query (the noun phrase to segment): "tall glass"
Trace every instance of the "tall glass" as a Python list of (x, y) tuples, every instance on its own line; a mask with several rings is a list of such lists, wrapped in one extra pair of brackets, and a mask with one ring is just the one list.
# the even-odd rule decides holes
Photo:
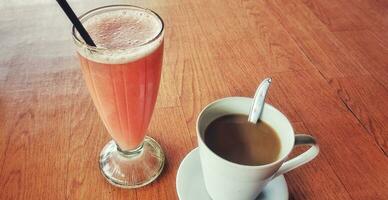
[[(99, 8), (89, 11), (79, 18), (83, 24), (91, 20), (98, 20), (101, 15), (119, 12), (126, 13), (136, 13), (136, 15), (146, 16), (155, 23), (156, 28), (160, 29), (154, 37), (143, 43), (132, 44), (130, 48), (121, 49), (101, 47), (88, 46), (73, 27), (73, 36), (79, 57), (84, 78), (95, 106), (107, 130), (113, 139), (105, 145), (100, 154), (99, 162), (101, 172), (110, 183), (116, 186), (126, 188), (134, 188), (144, 186), (157, 178), (163, 169), (165, 157), (160, 145), (153, 139), (145, 135), (152, 115), (158, 92), (163, 58), (163, 45), (164, 25), (162, 20), (154, 11), (138, 7), (126, 5), (113, 5)], [(137, 41), (132, 38), (127, 39), (132, 42)]]

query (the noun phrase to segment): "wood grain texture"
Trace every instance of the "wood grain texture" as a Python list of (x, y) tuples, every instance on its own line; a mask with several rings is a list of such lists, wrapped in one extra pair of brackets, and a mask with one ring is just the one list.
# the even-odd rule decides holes
[(201, 109), (210, 102), (226, 96), (251, 96), (258, 84), (264, 77), (271, 76), (274, 80), (267, 101), (278, 108), (290, 119), (296, 131), (311, 134), (317, 138), (321, 148), (321, 154), (312, 162), (285, 175), (292, 199), (388, 199), (388, 77), (388, 0), (293, 0), (233, 1), (209, 0), (186, 1), (180, 0), (143, 1), (106, 1), (69, 1), (75, 11), (79, 14), (96, 7), (109, 4), (129, 3), (153, 9), (161, 15), (166, 24), (164, 65), (157, 105), (148, 132), (162, 145), (167, 157), (167, 164), (161, 176), (153, 183), (137, 190), (123, 190), (109, 185), (100, 174), (97, 161), (100, 150), (110, 138), (99, 118), (84, 83), (70, 35), (70, 24), (53, 0), (15, 0), (0, 4), (0, 116), (0, 199), (158, 199), (165, 200), (177, 199), (175, 188), (176, 173), (180, 162), (187, 153), (196, 146), (195, 121)]

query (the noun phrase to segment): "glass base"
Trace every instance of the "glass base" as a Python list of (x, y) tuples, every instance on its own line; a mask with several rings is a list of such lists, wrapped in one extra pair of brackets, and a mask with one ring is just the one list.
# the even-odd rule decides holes
[(108, 182), (118, 187), (125, 188), (136, 188), (144, 186), (155, 180), (161, 174), (165, 161), (165, 156), (159, 144), (155, 140), (150, 137), (146, 136), (142, 145), (137, 149), (130, 151), (122, 151), (113, 140), (107, 143), (100, 154), (99, 165), (102, 173)]

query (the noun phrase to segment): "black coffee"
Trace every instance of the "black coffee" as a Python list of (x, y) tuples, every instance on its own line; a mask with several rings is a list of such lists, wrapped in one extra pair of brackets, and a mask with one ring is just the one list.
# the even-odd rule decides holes
[(205, 131), (205, 142), (212, 151), (221, 157), (232, 162), (245, 165), (264, 165), (276, 161), (279, 155), (281, 146), (279, 137), (273, 129), (268, 124), (261, 122), (254, 124), (248, 122), (248, 117), (244, 115), (227, 115), (216, 119), (209, 125)]

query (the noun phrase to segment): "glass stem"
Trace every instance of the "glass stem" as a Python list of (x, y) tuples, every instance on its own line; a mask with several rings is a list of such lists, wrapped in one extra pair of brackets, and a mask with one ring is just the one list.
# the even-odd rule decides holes
[(127, 157), (135, 157), (141, 154), (143, 150), (143, 146), (144, 142), (142, 142), (139, 146), (134, 149), (130, 150), (122, 150), (118, 144), (116, 142), (117, 150), (122, 156)]

